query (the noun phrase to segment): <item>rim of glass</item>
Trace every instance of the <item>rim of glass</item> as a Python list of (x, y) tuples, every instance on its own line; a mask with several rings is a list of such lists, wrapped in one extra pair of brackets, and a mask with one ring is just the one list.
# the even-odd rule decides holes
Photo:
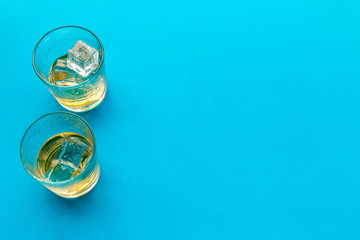
[[(51, 30), (42, 36), (35, 46), (33, 51), (32, 58), (32, 65), (35, 72), (40, 79), (46, 84), (48, 84), (55, 87), (64, 88), (74, 88), (83, 85), (93, 79), (97, 75), (103, 64), (104, 60), (104, 49), (102, 44), (99, 38), (91, 31), (83, 27), (78, 26), (74, 25), (64, 25), (66, 26), (61, 26)], [(86, 31), (93, 35), (97, 40), (99, 42), (101, 51), (102, 51), (102, 55), (100, 63), (98, 67), (92, 77), (89, 78), (85, 81), (77, 85), (73, 86), (60, 86), (52, 84), (47, 81), (47, 79), (44, 80), (37, 70), (36, 66), (35, 65), (35, 57), (37, 48), (44, 38), (53, 32), (63, 28), (78, 28)]]
[(46, 114), (36, 119), (26, 130), (21, 140), (20, 147), (20, 157), (22, 164), (27, 172), (33, 177), (37, 180), (41, 182), (51, 183), (53, 185), (61, 185), (68, 182), (74, 181), (74, 179), (81, 175), (82, 171), (76, 176), (72, 178), (63, 181), (55, 182), (50, 181), (45, 179), (39, 178), (35, 175), (30, 172), (25, 166), (23, 157), (22, 152), (22, 147), (25, 137), (32, 126), (40, 120), (51, 115), (62, 114), (66, 114), (74, 116), (78, 118), (82, 121), (83, 121), (90, 131), (91, 136), (93, 139), (93, 151), (88, 160), (83, 170), (85, 170), (90, 166), (92, 161), (94, 161), (94, 157), (96, 152), (96, 142), (94, 134), (90, 126), (83, 118), (76, 114), (70, 112), (62, 111), (56, 111), (58, 112), (54, 112)]

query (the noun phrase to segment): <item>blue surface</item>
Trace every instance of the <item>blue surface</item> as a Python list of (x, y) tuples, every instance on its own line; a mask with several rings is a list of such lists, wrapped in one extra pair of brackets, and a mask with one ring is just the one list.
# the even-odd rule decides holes
[[(63, 231), (76, 240), (79, 236), (91, 239), (151, 240), (302, 239), (359, 239), (360, 201), (360, 103), (360, 1), (313, 1), (256, 1), (224, 0), (220, 1), (160, 0), (61, 2), (46, 1), (26, 2), (0, 0), (0, 28), (1, 110), (0, 239), (64, 239)], [(104, 45), (109, 92), (101, 108), (82, 115), (90, 124), (95, 132), (102, 171), (101, 179), (93, 191), (79, 201), (66, 201), (58, 198), (30, 177), (22, 167), (19, 157), (19, 145), (23, 133), (35, 119), (47, 113), (62, 110), (34, 72), (31, 63), (32, 50), (41, 36), (51, 29), (64, 25), (78, 25), (88, 28), (98, 35)]]

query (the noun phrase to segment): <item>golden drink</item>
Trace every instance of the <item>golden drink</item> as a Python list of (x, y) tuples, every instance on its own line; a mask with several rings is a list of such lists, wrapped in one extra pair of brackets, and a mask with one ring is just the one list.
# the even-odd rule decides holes
[[(89, 75), (85, 77), (73, 70), (67, 67), (68, 53), (55, 60), (50, 69), (49, 74), (48, 80), (50, 84), (57, 86), (62, 87), (61, 89), (63, 94), (56, 94), (54, 95), (57, 100), (63, 107), (73, 111), (86, 111), (93, 108), (101, 102), (104, 98), (106, 94), (106, 83), (104, 75), (102, 72), (96, 75), (96, 69), (92, 70)], [(93, 76), (95, 79), (90, 80)]]
[[(38, 174), (43, 180), (55, 183), (60, 186), (46, 186), (51, 190), (57, 194), (69, 198), (78, 197), (90, 191), (97, 183), (99, 176), (99, 167), (97, 163), (83, 171), (85, 168), (93, 152), (93, 143), (89, 142), (86, 138), (78, 134), (70, 132), (65, 132), (56, 135), (47, 140), (42, 146), (38, 154), (37, 161), (37, 168)], [(73, 183), (68, 184), (69, 180)]]

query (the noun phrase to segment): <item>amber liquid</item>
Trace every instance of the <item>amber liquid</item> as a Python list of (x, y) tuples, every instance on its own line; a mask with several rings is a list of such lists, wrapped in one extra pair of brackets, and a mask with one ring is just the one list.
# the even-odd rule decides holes
[(89, 77), (84, 78), (78, 74), (71, 70), (66, 67), (68, 55), (66, 54), (56, 59), (51, 67), (48, 80), (50, 84), (61, 87), (61, 94), (56, 94), (59, 90), (54, 91), (53, 94), (57, 101), (65, 108), (77, 112), (81, 112), (89, 110), (95, 107), (102, 102), (105, 96), (107, 88), (104, 73), (104, 71), (100, 71), (96, 76), (96, 70), (88, 76)]
[[(63, 132), (65, 133), (58, 134), (52, 137), (45, 142), (38, 153), (37, 162), (37, 167), (41, 178), (46, 182), (44, 185), (51, 190), (62, 197), (71, 198), (76, 198), (90, 191), (97, 183), (100, 173), (98, 163), (87, 166), (89, 159), (90, 161), (92, 150), (92, 144), (84, 137), (78, 134), (70, 132)], [(88, 154), (84, 156), (78, 166), (74, 166), (75, 170), (69, 174), (60, 167), (55, 168), (53, 167), (56, 163), (59, 152), (64, 141), (68, 140), (71, 138), (88, 146), (91, 150)], [(49, 178), (50, 173), (52, 177)]]

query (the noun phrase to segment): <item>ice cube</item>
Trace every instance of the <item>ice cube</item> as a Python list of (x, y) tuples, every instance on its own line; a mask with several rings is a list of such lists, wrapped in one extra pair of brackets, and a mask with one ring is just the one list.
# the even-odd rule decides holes
[(77, 167), (82, 168), (82, 162), (90, 155), (92, 151), (92, 147), (80, 141), (73, 137), (71, 137), (66, 140), (64, 140), (61, 146), (61, 148), (58, 154), (55, 158), (60, 159), (63, 161), (69, 163), (67, 164), (73, 167)]
[(91, 47), (79, 39), (75, 44), (68, 52), (67, 67), (73, 70), (81, 75), (81, 76), (86, 77), (94, 70), (98, 67), (99, 63), (99, 53), (96, 49)]
[(80, 173), (86, 162), (85, 160), (91, 155), (92, 151), (92, 147), (76, 139), (76, 138), (71, 137), (63, 141), (59, 151), (54, 158), (49, 169), (45, 175), (45, 178), (53, 182), (62, 181), (69, 179), (75, 176)]
[(50, 83), (53, 84), (60, 86), (74, 86), (84, 81), (84, 80), (78, 73), (71, 69), (67, 67), (67, 55), (65, 55), (61, 57), (57, 59), (56, 59), (50, 71), (49, 78)]
[(75, 176), (82, 171), (79, 168), (72, 166), (66, 162), (65, 162), (60, 159), (54, 159), (51, 164), (50, 168), (48, 171), (45, 175), (45, 179), (55, 182), (67, 180)]

